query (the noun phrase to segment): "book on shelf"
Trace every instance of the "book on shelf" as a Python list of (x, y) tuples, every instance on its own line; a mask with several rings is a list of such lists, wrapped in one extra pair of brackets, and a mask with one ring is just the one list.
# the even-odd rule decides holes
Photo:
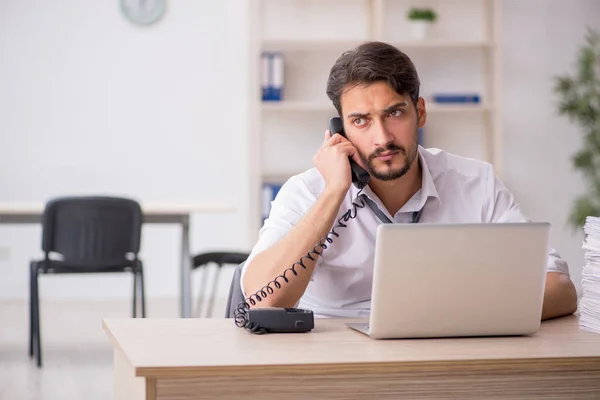
[(283, 54), (278, 52), (263, 52), (261, 55), (261, 78), (262, 100), (265, 101), (283, 101), (284, 77), (284, 63)]
[(279, 191), (283, 185), (283, 183), (276, 183), (264, 182), (262, 189), (262, 224), (267, 219), (270, 213), (272, 200), (276, 200), (275, 199)]
[(481, 95), (474, 93), (440, 93), (431, 95), (431, 100), (433, 103), (442, 104), (481, 104)]

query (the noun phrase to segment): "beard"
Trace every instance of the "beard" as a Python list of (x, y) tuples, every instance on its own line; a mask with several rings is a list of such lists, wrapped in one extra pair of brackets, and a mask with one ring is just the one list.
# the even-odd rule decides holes
[[(359, 152), (359, 156), (370, 176), (381, 181), (389, 181), (401, 178), (403, 176), (409, 171), (411, 166), (416, 158), (418, 153), (418, 147), (417, 136), (415, 133), (415, 138), (414, 145), (409, 148), (408, 151), (403, 146), (399, 146), (391, 143), (384, 147), (377, 148), (374, 152), (367, 156)], [(375, 159), (384, 152), (388, 152), (391, 151), (398, 151), (399, 156), (404, 158), (404, 165), (401, 167), (391, 168), (392, 160), (384, 161), (384, 165), (388, 166), (383, 170), (377, 170), (374, 164)]]

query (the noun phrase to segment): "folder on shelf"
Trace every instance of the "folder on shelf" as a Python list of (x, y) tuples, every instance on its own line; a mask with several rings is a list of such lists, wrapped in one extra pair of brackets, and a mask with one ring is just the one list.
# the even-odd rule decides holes
[(269, 57), (268, 53), (262, 53), (261, 58), (261, 79), (262, 99), (263, 101), (267, 100), (270, 96), (270, 79), (271, 74), (270, 69), (270, 64)]
[(451, 103), (470, 103), (477, 104), (481, 102), (480, 95), (473, 93), (467, 93), (463, 94), (457, 93), (455, 94), (434, 94), (430, 97), (434, 103), (448, 104)]
[(263, 52), (261, 56), (261, 71), (262, 101), (279, 101), (283, 100), (284, 79), (284, 61), (283, 54), (278, 52)]
[(271, 207), (271, 203), (276, 197), (278, 193), (282, 186), (282, 184), (272, 183), (264, 183), (262, 190), (262, 220), (263, 224), (268, 217), (270, 213)]

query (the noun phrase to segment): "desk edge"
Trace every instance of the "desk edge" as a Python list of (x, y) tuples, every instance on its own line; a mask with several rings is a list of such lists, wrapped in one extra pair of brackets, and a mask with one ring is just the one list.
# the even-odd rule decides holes
[[(102, 328), (106, 334), (113, 347), (113, 352), (117, 350), (121, 353), (124, 358), (133, 366), (132, 361), (112, 332), (110, 328), (107, 323), (107, 319), (103, 317), (102, 322)], [(133, 367), (136, 371), (136, 376), (143, 376), (138, 374), (137, 368)]]
[(520, 372), (530, 370), (538, 371), (563, 370), (600, 371), (600, 357), (593, 356), (589, 357), (528, 358), (506, 358), (471, 360), (451, 360), (413, 361), (358, 363), (351, 362), (347, 363), (291, 364), (236, 366), (221, 366), (209, 367), (203, 366), (183, 367), (135, 367), (136, 376), (159, 379), (194, 377), (225, 376), (253, 376), (302, 375), (358, 373), (417, 372), (451, 371), (456, 372), (484, 372), (516, 369)]

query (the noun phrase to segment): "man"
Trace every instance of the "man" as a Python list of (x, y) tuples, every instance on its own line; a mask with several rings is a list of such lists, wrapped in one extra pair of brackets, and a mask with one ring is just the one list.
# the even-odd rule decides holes
[[(491, 164), (419, 146), (417, 140), (418, 128), (425, 126), (427, 115), (425, 102), (419, 95), (420, 80), (410, 59), (396, 48), (381, 42), (370, 42), (343, 54), (332, 67), (327, 84), (327, 93), (342, 119), (346, 137), (326, 131), (323, 143), (313, 159), (315, 168), (293, 177), (281, 188), (242, 273), (242, 289), (247, 297), (257, 300), (256, 292), (263, 291), (254, 307), (298, 307), (310, 309), (318, 316), (364, 317), (369, 315), (374, 257), (376, 227), (381, 223), (381, 213), (396, 223), (409, 223), (416, 217), (420, 222), (447, 223), (527, 222), (510, 191), (496, 178)], [(577, 310), (577, 296), (566, 262), (552, 249), (549, 255), (542, 318), (546, 319), (571, 314)], [(365, 194), (380, 211), (379, 216), (367, 206), (356, 210), (356, 218), (343, 222), (345, 227), (335, 227), (347, 211), (352, 208), (358, 194)], [(369, 172), (371, 182), (361, 190), (352, 184), (349, 157)], [(279, 276), (280, 288), (267, 292), (266, 285), (275, 288), (274, 279)], [(328, 233), (333, 242), (322, 241)], [(333, 226), (337, 235), (330, 234)], [(293, 266), (296, 274), (288, 269)]]

